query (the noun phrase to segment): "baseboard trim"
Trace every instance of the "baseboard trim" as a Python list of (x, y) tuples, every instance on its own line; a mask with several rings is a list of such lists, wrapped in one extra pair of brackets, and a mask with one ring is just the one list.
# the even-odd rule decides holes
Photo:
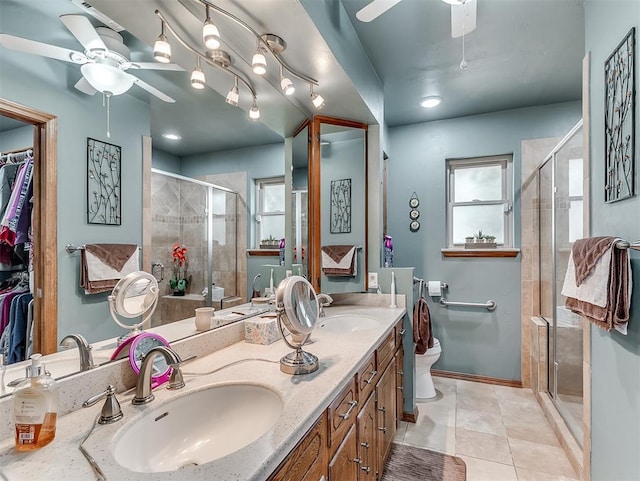
[(417, 422), (418, 414), (418, 407), (417, 404), (414, 408), (414, 412), (412, 413), (407, 412), (403, 412), (402, 419), (402, 421), (410, 422), (415, 424)]
[(503, 379), (471, 374), (452, 372), (432, 369), (431, 372), (433, 376), (469, 381), (510, 387), (521, 388), (523, 387), (521, 381)]

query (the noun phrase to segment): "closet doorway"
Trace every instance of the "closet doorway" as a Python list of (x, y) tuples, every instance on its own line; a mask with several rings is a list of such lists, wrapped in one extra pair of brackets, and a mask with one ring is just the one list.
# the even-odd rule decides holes
[(0, 98), (0, 115), (34, 126), (33, 149), (34, 162), (32, 227), (33, 231), (33, 267), (34, 323), (33, 346), (34, 352), (45, 354), (57, 352), (57, 300), (58, 296), (57, 273), (57, 117), (5, 99)]

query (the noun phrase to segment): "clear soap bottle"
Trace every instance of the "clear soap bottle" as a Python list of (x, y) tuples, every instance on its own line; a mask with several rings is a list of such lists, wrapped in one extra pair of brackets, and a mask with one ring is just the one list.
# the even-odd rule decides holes
[(55, 381), (45, 370), (44, 365), (40, 363), (41, 354), (33, 354), (31, 358), (32, 364), (26, 368), (26, 378), (16, 388), (13, 394), (14, 404), (15, 442), (16, 449), (21, 452), (36, 450), (50, 443), (54, 438), (56, 429), (58, 400), (57, 385)]

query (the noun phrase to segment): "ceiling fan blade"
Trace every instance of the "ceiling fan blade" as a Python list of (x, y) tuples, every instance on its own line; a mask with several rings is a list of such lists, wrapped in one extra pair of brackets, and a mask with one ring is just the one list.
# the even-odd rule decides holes
[(155, 70), (180, 71), (185, 71), (180, 65), (172, 63), (163, 64), (158, 62), (132, 62), (131, 64), (132, 68), (144, 69)]
[(89, 84), (85, 77), (81, 77), (81, 78), (74, 86), (76, 89), (88, 95), (94, 95), (97, 91), (94, 87)]
[(452, 38), (456, 38), (460, 37), (464, 34), (468, 34), (476, 28), (477, 0), (467, 0), (464, 4), (456, 5), (451, 4), (451, 32)]
[(175, 103), (174, 99), (152, 86), (135, 76), (125, 72), (126, 74), (131, 76), (135, 84), (161, 100), (168, 103)]
[(101, 39), (96, 30), (87, 18), (81, 15), (63, 15), (59, 17), (62, 22), (83, 46), (87, 50), (101, 50), (105, 51), (108, 50), (102, 39)]
[(378, 17), (401, 1), (402, 0), (373, 0), (373, 1), (361, 9), (356, 13), (356, 18), (363, 22), (370, 22)]
[(77, 51), (64, 48), (39, 42), (7, 34), (0, 34), (0, 45), (6, 48), (13, 50), (31, 54), (38, 55), (55, 59), (79, 64), (83, 64), (87, 62), (86, 56), (82, 53)]

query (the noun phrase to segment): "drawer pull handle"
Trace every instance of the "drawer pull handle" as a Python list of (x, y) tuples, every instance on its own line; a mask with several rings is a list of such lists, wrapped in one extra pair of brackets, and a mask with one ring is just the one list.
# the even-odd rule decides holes
[(397, 374), (401, 376), (405, 375), (404, 374), (403, 370), (399, 370), (401, 371), (397, 371)]
[(362, 460), (359, 458), (354, 458), (353, 461), (354, 462), (358, 464), (362, 464)]
[(364, 442), (360, 444), (360, 445), (366, 449), (369, 449), (370, 446), (368, 442)]
[(367, 384), (371, 384), (373, 381), (378, 372), (379, 371), (375, 370), (371, 372), (370, 378), (365, 381)]
[(386, 427), (381, 427), (383, 428), (378, 428), (380, 432), (381, 431), (384, 433), (386, 433), (387, 429)]
[(384, 407), (380, 407), (382, 408), (378, 408), (379, 411), (385, 413), (386, 413), (386, 408)]
[(349, 408), (346, 413), (338, 415), (341, 417), (345, 420), (348, 419), (353, 409), (357, 406), (358, 402), (354, 400), (349, 403)]
[(400, 334), (399, 332), (400, 336), (403, 336), (405, 334), (406, 330), (406, 329), (403, 328), (400, 332)]
[(399, 386), (396, 388), (400, 391), (403, 391), (403, 386)]
[(364, 471), (368, 474), (370, 473), (371, 469), (370, 467), (366, 466), (367, 467), (361, 466), (361, 468), (360, 469)]

